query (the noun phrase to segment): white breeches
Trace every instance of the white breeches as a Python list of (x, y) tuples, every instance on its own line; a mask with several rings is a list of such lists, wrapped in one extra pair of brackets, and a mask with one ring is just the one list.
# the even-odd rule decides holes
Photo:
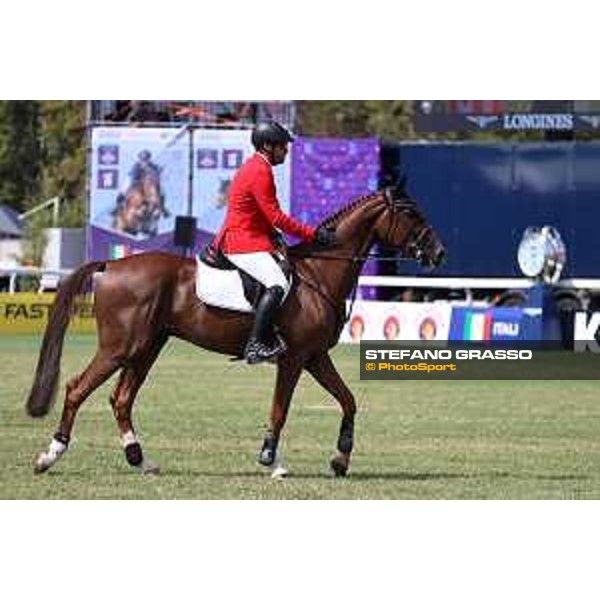
[(290, 285), (278, 263), (269, 252), (258, 252), (252, 253), (226, 254), (227, 257), (234, 265), (254, 278), (267, 288), (275, 286), (280, 286), (284, 291), (285, 296), (289, 291)]

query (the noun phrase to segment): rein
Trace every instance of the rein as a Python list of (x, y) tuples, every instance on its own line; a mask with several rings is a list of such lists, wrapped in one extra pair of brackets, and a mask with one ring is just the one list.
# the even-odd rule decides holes
[(339, 255), (319, 254), (314, 252), (298, 253), (292, 250), (288, 250), (288, 254), (297, 258), (315, 258), (327, 260), (333, 260), (357, 262), (369, 260), (386, 261), (408, 261), (412, 260), (411, 258), (399, 257), (388, 257), (375, 254), (359, 255)]
[(341, 306), (326, 292), (310, 279), (296, 270), (295, 273), (299, 280), (301, 281), (318, 294), (331, 306), (336, 314), (338, 322), (343, 319), (341, 326), (337, 325), (337, 328), (341, 330), (341, 327), (347, 323), (350, 317), (357, 294), (358, 282), (354, 282), (349, 309), (344, 310), (345, 302)]

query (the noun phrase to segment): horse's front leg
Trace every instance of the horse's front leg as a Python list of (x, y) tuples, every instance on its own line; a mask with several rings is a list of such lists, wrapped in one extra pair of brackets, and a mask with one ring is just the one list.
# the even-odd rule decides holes
[(278, 454), (277, 449), (281, 432), (285, 424), (292, 396), (303, 367), (301, 361), (282, 357), (278, 363), (275, 387), (270, 418), (270, 423), (260, 452), (258, 456), (259, 463), (268, 467), (276, 466), (273, 476), (284, 472), (277, 469)]
[(337, 443), (338, 455), (332, 459), (330, 465), (335, 476), (345, 476), (349, 467), (352, 449), (353, 449), (354, 419), (356, 411), (356, 405), (353, 395), (346, 385), (337, 371), (328, 353), (323, 353), (313, 358), (307, 363), (306, 368), (319, 384), (336, 398), (342, 408), (343, 414)]

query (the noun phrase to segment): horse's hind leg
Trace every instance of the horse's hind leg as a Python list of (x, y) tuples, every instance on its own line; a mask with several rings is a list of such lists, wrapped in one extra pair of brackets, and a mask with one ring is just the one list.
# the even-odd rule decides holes
[(41, 473), (49, 469), (67, 450), (76, 415), (79, 409), (88, 396), (111, 376), (120, 365), (118, 360), (105, 353), (98, 352), (84, 371), (70, 380), (66, 385), (66, 392), (61, 421), (57, 432), (51, 441), (47, 451), (40, 454), (37, 459), (34, 468), (34, 473)]
[(343, 411), (343, 417), (341, 422), (337, 446), (339, 453), (330, 463), (331, 468), (336, 476), (345, 476), (349, 467), (351, 454), (353, 446), (354, 422), (356, 407), (354, 397), (335, 368), (329, 354), (325, 353), (314, 358), (306, 364), (306, 368), (319, 384), (336, 398)]
[(131, 466), (139, 469), (144, 473), (158, 474), (159, 470), (157, 465), (145, 457), (140, 444), (136, 436), (132, 422), (132, 409), (135, 398), (149, 371), (159, 354), (167, 338), (165, 337), (156, 341), (154, 348), (131, 361), (129, 365), (125, 367), (121, 373), (118, 383), (110, 397), (110, 401), (119, 430), (120, 437), (127, 461)]

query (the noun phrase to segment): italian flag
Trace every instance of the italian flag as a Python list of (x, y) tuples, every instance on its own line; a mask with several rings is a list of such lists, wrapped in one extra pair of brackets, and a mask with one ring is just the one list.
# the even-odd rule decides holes
[(109, 257), (110, 259), (114, 260), (118, 259), (123, 258), (129, 255), (130, 253), (128, 246), (121, 244), (111, 244), (110, 248)]
[(468, 313), (465, 319), (463, 331), (463, 339), (474, 341), (478, 341), (489, 340), (490, 338), (492, 319), (490, 313)]

